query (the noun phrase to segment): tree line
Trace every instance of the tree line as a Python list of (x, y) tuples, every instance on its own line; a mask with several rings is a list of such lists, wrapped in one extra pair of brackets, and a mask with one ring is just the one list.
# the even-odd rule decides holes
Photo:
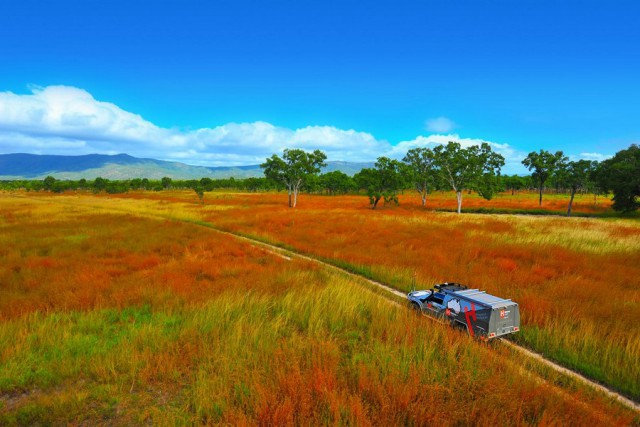
[(279, 190), (281, 186), (264, 178), (254, 178), (236, 179), (232, 177), (224, 179), (213, 179), (206, 177), (201, 179), (179, 180), (166, 177), (157, 180), (144, 178), (138, 178), (122, 180), (111, 180), (106, 178), (98, 177), (93, 180), (82, 179), (76, 180), (57, 179), (52, 176), (48, 176), (42, 180), (10, 180), (0, 181), (0, 189), (5, 190), (48, 191), (56, 193), (62, 193), (66, 191), (73, 191), (84, 190), (96, 193), (103, 193), (113, 194), (124, 193), (134, 190), (161, 191), (171, 189), (202, 189), (202, 191), (212, 191), (218, 189), (230, 189), (246, 191), (260, 191)]
[(205, 192), (220, 189), (229, 189), (253, 192), (259, 191), (286, 190), (289, 197), (289, 206), (296, 207), (299, 191), (318, 194), (366, 194), (373, 209), (377, 208), (381, 200), (385, 204), (398, 204), (398, 195), (408, 190), (418, 193), (423, 206), (427, 206), (428, 195), (435, 191), (454, 191), (457, 201), (457, 212), (461, 212), (464, 194), (472, 191), (489, 200), (498, 192), (509, 191), (513, 194), (523, 190), (538, 190), (540, 206), (544, 193), (550, 191), (570, 194), (567, 212), (570, 216), (575, 193), (613, 194), (613, 208), (621, 213), (638, 210), (640, 193), (640, 148), (635, 144), (617, 153), (610, 159), (600, 162), (584, 160), (571, 161), (560, 151), (553, 153), (543, 150), (529, 153), (521, 162), (532, 172), (529, 176), (501, 175), (501, 169), (504, 165), (504, 158), (485, 144), (465, 148), (455, 141), (432, 149), (423, 147), (409, 150), (401, 161), (385, 157), (378, 158), (373, 167), (363, 169), (352, 177), (340, 171), (320, 173), (327, 156), (319, 150), (308, 152), (297, 149), (286, 149), (281, 157), (274, 154), (261, 165), (265, 176), (261, 178), (244, 178), (175, 180), (167, 177), (157, 180), (138, 178), (126, 180), (114, 180), (98, 177), (93, 180), (62, 180), (49, 176), (42, 180), (18, 180), (0, 181), (0, 190), (49, 191), (59, 193), (66, 191), (81, 190), (114, 194), (137, 190), (160, 191), (170, 189), (192, 189), (202, 202)]
[(561, 150), (554, 153), (544, 150), (529, 153), (521, 163), (531, 171), (531, 176), (501, 176), (501, 169), (505, 163), (504, 157), (492, 150), (490, 145), (485, 143), (464, 148), (457, 141), (431, 148), (424, 147), (409, 149), (402, 161), (379, 156), (373, 168), (364, 168), (351, 179), (340, 172), (318, 175), (327, 157), (319, 150), (309, 153), (299, 149), (285, 149), (282, 157), (274, 154), (261, 165), (268, 180), (279, 183), (288, 189), (290, 207), (296, 207), (297, 193), (305, 187), (309, 190), (324, 182), (325, 188), (366, 191), (372, 209), (376, 209), (380, 202), (398, 204), (398, 194), (409, 188), (418, 192), (424, 207), (430, 193), (434, 191), (454, 191), (457, 201), (457, 212), (461, 213), (463, 193), (474, 191), (489, 201), (497, 192), (508, 190), (514, 193), (523, 189), (538, 189), (540, 207), (545, 189), (549, 184), (558, 192), (563, 191), (571, 194), (566, 214), (570, 216), (575, 195), (579, 192), (591, 192), (597, 195), (613, 192), (613, 207), (615, 211), (630, 212), (638, 209), (640, 192), (640, 148), (635, 144), (615, 154), (613, 158), (600, 162), (585, 160), (570, 161)]

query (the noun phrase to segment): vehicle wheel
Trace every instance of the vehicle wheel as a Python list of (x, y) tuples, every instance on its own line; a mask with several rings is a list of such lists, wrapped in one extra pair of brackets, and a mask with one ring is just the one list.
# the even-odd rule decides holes
[(410, 308), (415, 311), (419, 313), (420, 311), (421, 313), (421, 308), (418, 303), (414, 302), (411, 302), (410, 304)]

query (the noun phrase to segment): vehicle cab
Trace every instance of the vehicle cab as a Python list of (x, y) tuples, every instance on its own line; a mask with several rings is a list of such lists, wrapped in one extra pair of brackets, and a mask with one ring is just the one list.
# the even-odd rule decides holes
[(444, 309), (444, 301), (445, 295), (440, 292), (436, 292), (432, 290), (422, 290), (418, 291), (410, 292), (408, 296), (409, 301), (413, 304), (415, 309), (433, 309), (440, 310)]

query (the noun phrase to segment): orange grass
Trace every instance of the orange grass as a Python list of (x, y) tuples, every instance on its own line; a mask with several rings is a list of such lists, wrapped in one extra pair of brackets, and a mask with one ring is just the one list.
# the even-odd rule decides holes
[[(565, 194), (556, 194), (552, 192), (543, 195), (542, 207), (538, 205), (538, 192), (523, 191), (513, 195), (508, 192), (496, 194), (492, 200), (486, 200), (475, 193), (469, 194), (463, 194), (463, 209), (475, 210), (473, 209), (516, 211), (520, 212), (529, 210), (539, 212), (546, 211), (551, 213), (566, 214), (569, 200), (569, 196)], [(611, 198), (600, 196), (596, 198), (591, 194), (576, 194), (571, 211), (575, 214), (603, 214), (612, 212), (611, 206)], [(440, 209), (453, 211), (457, 208), (455, 194), (448, 192), (439, 192), (432, 194), (427, 200), (427, 209)], [(415, 198), (409, 192), (405, 192), (404, 204), (417, 205)]]
[[(364, 196), (302, 196), (299, 208), (293, 210), (286, 207), (282, 194), (207, 194), (205, 207), (186, 202), (195, 197), (186, 191), (164, 194), (137, 193), (121, 196), (127, 200), (138, 199), (140, 203), (148, 203), (146, 197), (183, 206), (181, 215), (201, 218), (220, 227), (284, 245), (344, 265), (404, 290), (409, 290), (413, 273), (417, 273), (418, 285), (429, 286), (436, 282), (457, 281), (517, 301), (521, 306), (523, 330), (518, 339), (527, 345), (589, 376), (612, 386), (635, 398), (640, 398), (640, 364), (636, 362), (640, 353), (640, 291), (637, 286), (640, 275), (640, 226), (636, 220), (615, 220), (497, 215), (451, 214), (421, 209), (415, 197), (406, 196), (399, 207), (371, 211)], [(535, 194), (521, 194), (513, 198), (523, 201), (519, 207), (536, 205)], [(500, 200), (511, 199), (511, 195), (504, 195)]]
[[(565, 378), (511, 352), (505, 347), (488, 348), (457, 332), (433, 324), (343, 278), (305, 262), (285, 260), (196, 225), (144, 217), (155, 213), (188, 218), (206, 217), (217, 224), (286, 243), (323, 256), (352, 263), (352, 255), (374, 275), (396, 277), (401, 288), (417, 263), (410, 261), (416, 254), (433, 254), (418, 235), (403, 243), (413, 233), (454, 234), (449, 214), (433, 214), (425, 226), (421, 213), (390, 211), (372, 212), (355, 207), (355, 199), (351, 208), (327, 206), (343, 199), (305, 198), (306, 207), (293, 212), (279, 207), (281, 197), (228, 196), (208, 197), (205, 207), (180, 203), (188, 194), (176, 193), (171, 202), (85, 196), (38, 197), (37, 201), (0, 195), (0, 293), (0, 424), (66, 423), (155, 424), (376, 424), (494, 425), (498, 424), (625, 425), (639, 421), (636, 415)], [(530, 255), (524, 247), (519, 257), (505, 253), (489, 266), (517, 276)], [(496, 290), (514, 292), (513, 276), (495, 280)], [(467, 229), (482, 236), (482, 223), (469, 222)], [(535, 275), (555, 277), (551, 266)], [(540, 300), (529, 300), (529, 313)], [(553, 300), (543, 312), (556, 310)], [(493, 226), (509, 231), (509, 223)], [(430, 270), (419, 270), (422, 281)], [(537, 286), (547, 290), (542, 279)], [(583, 253), (593, 255), (593, 247)]]
[(2, 295), (0, 299), (0, 318), (11, 318), (34, 311), (47, 311), (61, 309), (85, 309), (150, 304), (175, 304), (179, 302), (205, 301), (229, 288), (256, 289), (277, 293), (283, 290), (283, 284), (277, 280), (279, 271), (293, 267), (262, 250), (235, 242), (191, 225), (166, 221), (143, 219), (135, 216), (98, 213), (83, 213), (71, 221), (63, 216), (56, 218), (56, 214), (34, 217), (25, 206), (33, 210), (40, 208), (25, 202), (13, 204), (13, 211), (5, 205), (2, 210), (3, 224), (2, 243), (0, 247)]

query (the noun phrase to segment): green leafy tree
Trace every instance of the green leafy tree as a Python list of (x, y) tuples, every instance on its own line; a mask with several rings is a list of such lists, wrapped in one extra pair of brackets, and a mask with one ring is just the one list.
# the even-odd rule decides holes
[(561, 169), (568, 159), (561, 150), (554, 153), (541, 149), (539, 152), (530, 152), (522, 162), (522, 164), (532, 171), (532, 177), (534, 180), (539, 191), (539, 206), (541, 206), (545, 182), (558, 170)]
[(490, 173), (483, 173), (481, 177), (476, 181), (475, 188), (476, 192), (482, 197), (487, 200), (491, 200), (495, 194), (499, 192), (501, 183), (498, 176), (494, 174)]
[(613, 158), (601, 162), (594, 175), (599, 187), (604, 190), (613, 192), (613, 209), (622, 212), (632, 212), (636, 210), (640, 207), (638, 200), (640, 196), (640, 147), (634, 143), (628, 149), (617, 152)]
[(305, 180), (305, 181), (302, 187), (308, 194), (317, 193), (321, 191), (321, 182), (319, 176), (320, 175), (309, 175)]
[(369, 198), (370, 204), (372, 209), (376, 209), (380, 200), (384, 199), (385, 205), (392, 202), (398, 204), (397, 192), (403, 188), (403, 180), (401, 174), (401, 163), (396, 160), (393, 160), (386, 157), (381, 157), (377, 159), (374, 168), (365, 168), (355, 175), (354, 179), (359, 187), (365, 189)]
[(169, 177), (162, 177), (161, 180), (161, 184), (164, 189), (168, 189), (171, 185), (172, 183), (172, 179)]
[(211, 191), (213, 190), (213, 186), (214, 184), (212, 179), (208, 177), (202, 177), (200, 181), (200, 185), (202, 186), (204, 191)]
[(265, 160), (267, 161), (260, 165), (268, 179), (281, 183), (285, 186), (288, 192), (288, 199), (289, 207), (295, 208), (297, 204), (297, 198), (300, 188), (304, 185), (306, 180), (311, 176), (316, 176), (320, 172), (321, 168), (325, 166), (326, 155), (320, 150), (316, 150), (311, 153), (306, 152), (300, 149), (285, 149), (282, 158), (275, 154)]
[(199, 183), (193, 187), (194, 191), (198, 197), (199, 201), (203, 204), (204, 204), (204, 190), (203, 186)]
[(142, 179), (139, 178), (135, 178), (130, 181), (130, 188), (136, 190), (138, 190), (142, 188)]
[(107, 182), (106, 186), (105, 191), (110, 194), (114, 194), (125, 193), (129, 191), (130, 187), (129, 181), (123, 180), (124, 181), (113, 180)]
[(426, 206), (427, 197), (437, 184), (438, 170), (436, 163), (435, 153), (429, 148), (422, 147), (410, 149), (402, 160), (406, 165), (407, 181), (411, 183), (416, 191), (420, 195), (423, 207)]
[(527, 184), (525, 178), (517, 175), (510, 176), (503, 176), (503, 182), (505, 189), (511, 191), (511, 195), (513, 195), (517, 192), (525, 188)]
[(47, 191), (52, 191), (53, 188), (55, 183), (56, 183), (56, 179), (55, 178), (51, 176), (48, 176), (44, 178), (43, 183), (43, 188)]
[(570, 191), (570, 199), (567, 211), (567, 216), (571, 216), (572, 206), (576, 192), (581, 189), (589, 187), (592, 177), (597, 165), (597, 162), (586, 160), (579, 160), (577, 161), (571, 161), (561, 166), (556, 173), (559, 183), (567, 187)]
[(489, 144), (483, 142), (480, 146), (474, 145), (463, 149), (459, 143), (450, 141), (447, 145), (441, 145), (434, 148), (435, 164), (440, 169), (442, 177), (455, 192), (457, 199), (457, 213), (461, 213), (463, 190), (477, 190), (482, 197), (491, 198), (502, 166), (504, 166), (504, 157), (497, 153), (493, 152)]
[(251, 177), (245, 179), (243, 185), (244, 189), (250, 192), (255, 192), (260, 189), (267, 190), (267, 183), (265, 178), (259, 178)]
[(56, 180), (51, 187), (51, 191), (55, 193), (62, 193), (66, 190), (69, 189), (71, 183), (70, 183), (66, 181)]
[(94, 194), (95, 193), (99, 193), (105, 190), (106, 190), (108, 184), (108, 180), (101, 177), (96, 177), (92, 185)]
[(350, 176), (340, 171), (333, 171), (320, 175), (320, 184), (322, 187), (328, 194), (333, 195), (337, 193), (346, 193), (352, 189), (354, 185), (353, 180)]

